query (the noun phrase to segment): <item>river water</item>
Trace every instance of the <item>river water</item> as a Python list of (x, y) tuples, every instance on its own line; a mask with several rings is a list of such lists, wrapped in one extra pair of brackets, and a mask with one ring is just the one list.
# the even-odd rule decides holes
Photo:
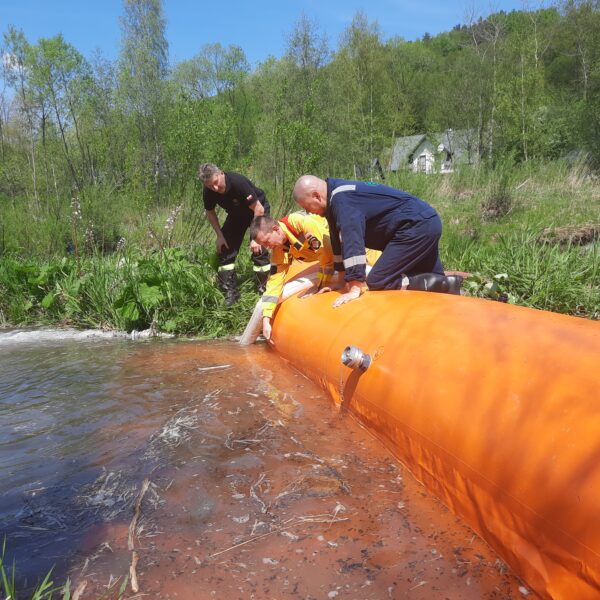
[(0, 531), (7, 541), (7, 563), (15, 559), (20, 586), (31, 586), (52, 568), (56, 583), (69, 577), (82, 598), (138, 597), (192, 599), (446, 599), (519, 598), (527, 591), (485, 544), (433, 497), (374, 439), (346, 413), (338, 411), (325, 393), (287, 365), (265, 344), (245, 349), (230, 341), (140, 341), (54, 332), (0, 332)]

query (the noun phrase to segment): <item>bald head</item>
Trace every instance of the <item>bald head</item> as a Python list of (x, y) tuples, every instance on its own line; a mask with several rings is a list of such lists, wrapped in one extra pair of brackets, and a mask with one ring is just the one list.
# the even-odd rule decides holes
[(324, 216), (327, 206), (327, 185), (326, 181), (315, 176), (311, 175), (303, 175), (296, 182), (293, 191), (294, 200), (303, 208), (308, 212)]

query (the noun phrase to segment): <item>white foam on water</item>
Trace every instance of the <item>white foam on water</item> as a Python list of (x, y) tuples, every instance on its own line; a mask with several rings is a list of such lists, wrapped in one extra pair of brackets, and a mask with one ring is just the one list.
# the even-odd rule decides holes
[(146, 339), (152, 337), (172, 337), (158, 334), (153, 330), (135, 331), (129, 333), (121, 331), (84, 330), (68, 329), (49, 329), (15, 330), (0, 332), (0, 346), (4, 346), (18, 344), (37, 344), (45, 342), (78, 341), (88, 341), (114, 339), (127, 339), (131, 340)]

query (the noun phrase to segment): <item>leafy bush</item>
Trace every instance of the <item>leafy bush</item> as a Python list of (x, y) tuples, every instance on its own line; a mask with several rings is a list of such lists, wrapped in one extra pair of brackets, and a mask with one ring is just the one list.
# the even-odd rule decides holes
[(238, 332), (243, 328), (258, 298), (255, 291), (248, 258), (240, 256), (242, 299), (233, 309), (226, 309), (222, 295), (215, 285), (215, 274), (211, 266), (208, 253), (202, 247), (196, 255), (174, 248), (164, 248), (144, 255), (134, 252), (120, 252), (108, 257), (96, 256), (82, 259), (80, 273), (74, 258), (65, 258), (40, 264), (14, 259), (5, 259), (0, 265), (0, 309), (5, 321), (17, 325), (56, 323), (78, 326), (131, 331), (150, 328), (171, 333), (190, 333), (213, 337)]

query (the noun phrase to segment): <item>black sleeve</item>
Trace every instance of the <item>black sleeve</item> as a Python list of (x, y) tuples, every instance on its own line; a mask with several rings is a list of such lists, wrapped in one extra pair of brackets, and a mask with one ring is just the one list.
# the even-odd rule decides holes
[(208, 189), (203, 186), (203, 201), (205, 210), (209, 211), (215, 209), (217, 203), (215, 199)]
[[(247, 179), (243, 177), (243, 184), (242, 191), (243, 195), (242, 197), (244, 201), (249, 206), (260, 200), (260, 198), (254, 185)], [(250, 199), (247, 198), (250, 197)]]
[(249, 206), (258, 200), (259, 202), (260, 198), (256, 188), (249, 179), (242, 175), (235, 173), (230, 173), (229, 175), (232, 186), (232, 190), (242, 205), (244, 204)]

